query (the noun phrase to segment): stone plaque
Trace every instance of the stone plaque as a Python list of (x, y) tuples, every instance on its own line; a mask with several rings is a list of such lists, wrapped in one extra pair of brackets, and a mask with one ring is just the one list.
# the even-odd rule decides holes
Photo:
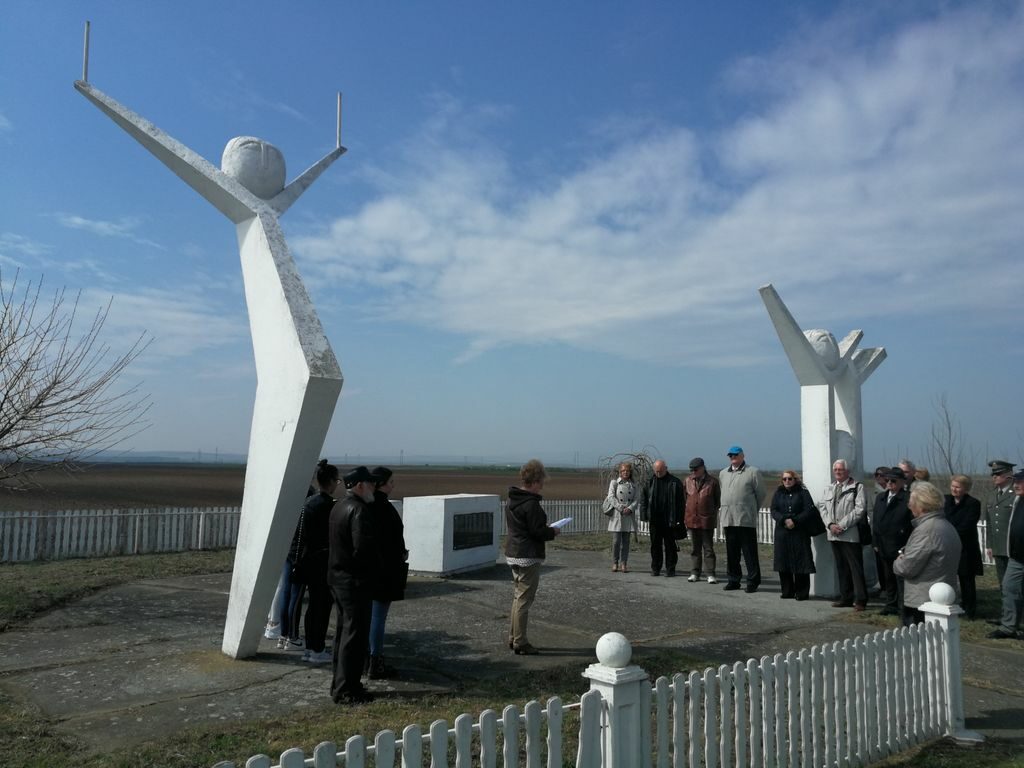
[(490, 512), (479, 512), (476, 513), (455, 514), (453, 518), (453, 550), (459, 550), (493, 545), (493, 527), (494, 515)]

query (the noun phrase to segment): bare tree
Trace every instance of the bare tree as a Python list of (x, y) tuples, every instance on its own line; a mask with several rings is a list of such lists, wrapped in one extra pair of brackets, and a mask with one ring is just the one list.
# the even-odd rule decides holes
[(931, 440), (925, 450), (928, 463), (939, 474), (951, 475), (972, 472), (976, 463), (976, 452), (966, 444), (963, 435), (961, 424), (949, 404), (944, 392), (932, 401), (936, 416), (931, 428)]
[(58, 465), (70, 469), (147, 428), (148, 397), (135, 386), (120, 391), (115, 386), (125, 370), (150, 343), (143, 333), (119, 356), (100, 338), (112, 301), (98, 309), (90, 324), (80, 330), (75, 327), (81, 293), (70, 300), (60, 288), (49, 300), (42, 297), (42, 283), (29, 283), (19, 292), (17, 272), (9, 286), (0, 281), (0, 483), (26, 483), (32, 472)]

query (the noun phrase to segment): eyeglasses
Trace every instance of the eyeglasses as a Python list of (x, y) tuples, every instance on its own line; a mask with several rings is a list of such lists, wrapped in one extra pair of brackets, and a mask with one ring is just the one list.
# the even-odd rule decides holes
[(782, 482), (791, 482), (795, 481), (796, 477), (783, 477), (781, 478)]
[(873, 477), (877, 479), (882, 478), (885, 476), (881, 473), (875, 473)]
[(734, 458), (739, 456), (739, 454), (734, 453), (730, 453), (726, 455), (730, 458)]

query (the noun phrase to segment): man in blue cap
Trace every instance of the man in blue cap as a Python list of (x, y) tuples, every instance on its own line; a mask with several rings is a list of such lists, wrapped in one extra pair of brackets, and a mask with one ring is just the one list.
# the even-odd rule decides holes
[(761, 581), (756, 530), (761, 491), (758, 469), (746, 463), (742, 446), (734, 445), (727, 450), (730, 466), (720, 472), (721, 502), (718, 519), (725, 531), (728, 580), (724, 590), (739, 590), (742, 578), (740, 560), (741, 554), (747, 570), (746, 593), (756, 592)]

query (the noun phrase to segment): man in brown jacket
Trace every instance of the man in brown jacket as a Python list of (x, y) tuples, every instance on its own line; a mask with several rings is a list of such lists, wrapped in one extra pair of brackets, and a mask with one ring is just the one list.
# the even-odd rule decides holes
[(696, 582), (704, 576), (709, 584), (717, 584), (716, 571), (716, 554), (714, 550), (714, 534), (717, 523), (717, 513), (721, 499), (721, 489), (718, 479), (708, 473), (703, 458), (697, 457), (689, 462), (690, 473), (685, 482), (686, 497), (685, 512), (685, 523), (692, 543), (691, 554), (691, 572), (687, 582)]

